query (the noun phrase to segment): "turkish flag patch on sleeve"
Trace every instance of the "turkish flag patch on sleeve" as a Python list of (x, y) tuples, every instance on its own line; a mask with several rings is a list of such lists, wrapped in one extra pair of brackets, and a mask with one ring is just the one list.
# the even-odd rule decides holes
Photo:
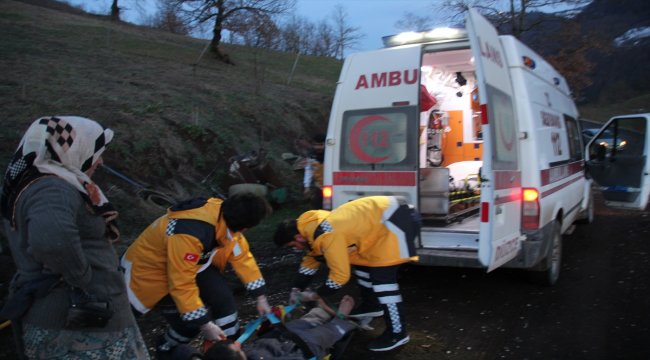
[(191, 253), (186, 253), (184, 256), (184, 260), (191, 262), (195, 262), (198, 261), (199, 257), (199, 255)]

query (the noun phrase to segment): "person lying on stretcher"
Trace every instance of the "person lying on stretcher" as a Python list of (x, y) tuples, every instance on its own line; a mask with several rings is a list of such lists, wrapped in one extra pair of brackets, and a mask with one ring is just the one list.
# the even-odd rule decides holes
[[(356, 327), (353, 323), (344, 319), (350, 312), (354, 306), (354, 300), (350, 295), (345, 295), (339, 304), (338, 311), (334, 311), (321, 300), (319, 300), (319, 306), (313, 308), (301, 318), (290, 321), (273, 329), (248, 343), (242, 344), (228, 340), (217, 342), (204, 354), (203, 360), (283, 359), (287, 360), (322, 359), (328, 354), (330, 349), (350, 331)], [(316, 300), (317, 296), (312, 299), (303, 298), (302, 301)]]

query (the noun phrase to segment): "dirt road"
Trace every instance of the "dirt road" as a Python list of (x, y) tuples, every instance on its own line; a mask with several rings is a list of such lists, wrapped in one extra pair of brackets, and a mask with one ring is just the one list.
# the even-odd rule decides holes
[[(522, 270), (498, 270), (489, 274), (479, 270), (448, 268), (408, 267), (403, 273), (401, 283), (406, 304), (411, 343), (402, 350), (380, 355), (364, 350), (364, 344), (373, 333), (359, 333), (353, 340), (344, 359), (451, 359), (455, 360), (504, 359), (608, 359), (650, 359), (650, 212), (615, 211), (604, 208), (598, 201), (595, 223), (577, 228), (573, 234), (564, 237), (562, 274), (555, 287), (545, 288), (530, 284)], [(376, 324), (380, 326), (383, 322), (376, 319)]]

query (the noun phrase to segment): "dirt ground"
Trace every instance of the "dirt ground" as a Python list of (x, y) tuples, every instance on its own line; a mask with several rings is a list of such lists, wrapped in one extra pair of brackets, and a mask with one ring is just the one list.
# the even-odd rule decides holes
[[(528, 282), (525, 271), (508, 269), (498, 270), (488, 274), (478, 269), (439, 268), (409, 266), (402, 269), (400, 282), (406, 306), (407, 325), (412, 341), (400, 350), (384, 353), (375, 353), (365, 350), (365, 343), (382, 331), (383, 320), (374, 320), (375, 331), (356, 331), (342, 359), (429, 359), (462, 360), (497, 359), (650, 359), (650, 353), (650, 256), (650, 213), (605, 209), (598, 200), (595, 223), (577, 228), (573, 234), (564, 237), (562, 274), (554, 287), (539, 287)], [(271, 304), (286, 302), (287, 281), (298, 257), (273, 258), (258, 254), (268, 264), (265, 273), (272, 290)], [(150, 343), (164, 328), (158, 315), (152, 314), (140, 319), (140, 327)], [(14, 359), (11, 331), (6, 327), (0, 331), (0, 359)], [(237, 296), (241, 298), (241, 313), (244, 320), (252, 319), (252, 303), (245, 300), (241, 288), (235, 286)], [(10, 275), (9, 259), (5, 257), (0, 259), (1, 281), (4, 285)], [(355, 293), (354, 287), (349, 286), (343, 290)]]

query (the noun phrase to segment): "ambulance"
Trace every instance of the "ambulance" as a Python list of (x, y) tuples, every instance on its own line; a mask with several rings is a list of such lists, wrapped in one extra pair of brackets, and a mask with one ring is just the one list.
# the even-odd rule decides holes
[[(344, 61), (333, 102), (327, 133), (324, 167), (323, 208), (332, 209), (356, 198), (378, 195), (401, 195), (417, 208), (422, 217), (422, 228), (415, 245), (420, 265), (486, 268), (488, 272), (503, 266), (530, 270), (531, 277), (538, 283), (552, 286), (559, 278), (562, 250), (562, 235), (571, 232), (577, 222), (591, 223), (594, 215), (592, 180), (586, 169), (585, 148), (577, 111), (565, 79), (545, 60), (513, 36), (500, 36), (492, 25), (474, 9), (469, 9), (465, 29), (436, 29), (426, 33), (407, 33), (384, 38), (385, 48), (351, 55)], [(632, 199), (622, 195), (632, 188), (640, 189), (640, 183), (631, 181), (626, 186), (616, 187), (616, 179), (606, 184), (616, 200), (625, 203)], [(595, 150), (591, 161), (600, 162), (600, 176), (619, 170), (607, 154)], [(595, 149), (601, 147), (594, 136), (591, 143)], [(641, 160), (635, 169), (642, 169)]]

